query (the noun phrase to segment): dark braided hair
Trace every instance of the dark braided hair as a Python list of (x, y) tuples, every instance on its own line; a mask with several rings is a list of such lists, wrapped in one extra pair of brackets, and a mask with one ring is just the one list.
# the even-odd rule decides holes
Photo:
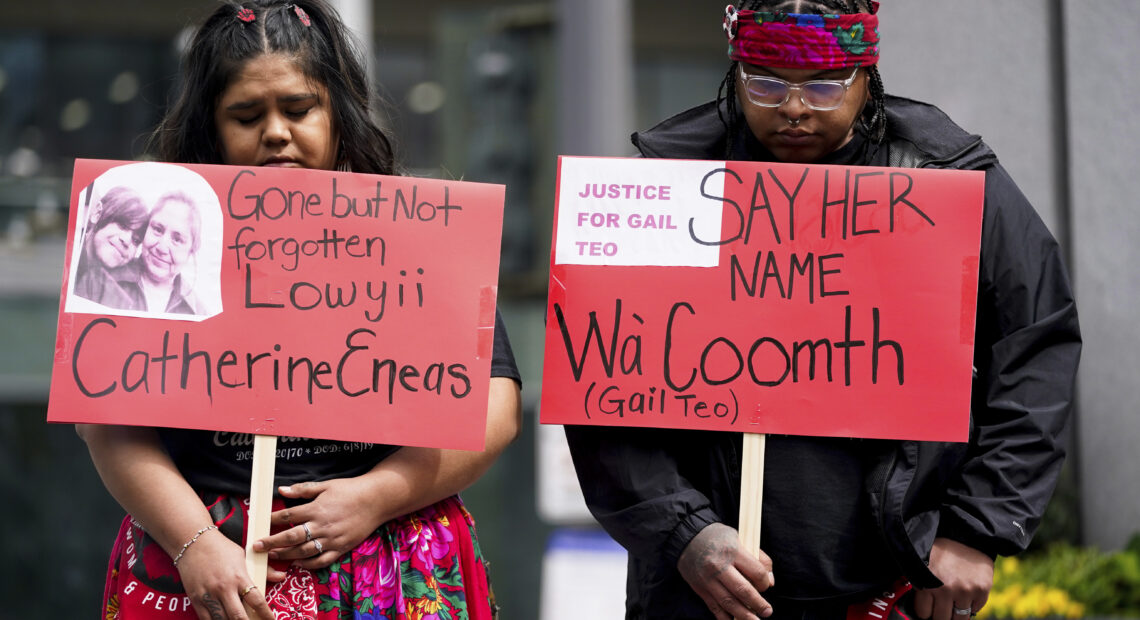
[[(741, 0), (738, 9), (805, 14), (847, 14), (871, 12), (871, 0)], [(864, 108), (857, 124), (858, 129), (875, 148), (883, 141), (886, 131), (885, 92), (877, 65), (866, 67), (870, 99)], [(720, 118), (727, 130), (728, 138), (726, 155), (731, 155), (738, 114), (737, 107), (736, 80), (738, 61), (732, 61), (727, 72), (718, 89), (717, 101), (719, 116), (721, 100), (725, 102), (727, 118), (722, 114)]]
[(150, 148), (161, 160), (182, 163), (223, 164), (214, 114), (220, 96), (247, 61), (264, 54), (280, 53), (293, 58), (299, 70), (308, 78), (324, 85), (329, 94), (334, 130), (340, 141), (337, 157), (337, 168), (373, 174), (394, 174), (398, 173), (390, 137), (371, 117), (373, 93), (364, 64), (337, 12), (324, 0), (227, 0), (199, 26), (185, 54), (176, 98), (151, 137)]

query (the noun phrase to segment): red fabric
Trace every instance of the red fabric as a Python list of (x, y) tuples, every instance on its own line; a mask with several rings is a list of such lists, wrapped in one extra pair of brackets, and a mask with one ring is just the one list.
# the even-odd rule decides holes
[(733, 60), (765, 67), (826, 70), (876, 65), (879, 51), (878, 18), (874, 13), (816, 15), (738, 10), (729, 4), (724, 19), (724, 31), (730, 42), (729, 55)]
[(908, 616), (895, 606), (899, 600), (914, 587), (906, 579), (901, 579), (893, 585), (891, 589), (867, 601), (850, 605), (847, 614), (847, 620), (885, 620), (891, 616), (892, 611), (905, 620), (910, 620)]
[[(451, 497), (417, 512), (384, 524), (370, 537), (325, 569), (310, 571), (296, 567), (278, 566), (289, 571), (284, 582), (269, 585), (266, 597), (277, 620), (338, 620), (347, 616), (361, 620), (428, 620), (465, 617), (474, 620), (492, 620), (493, 598), (485, 565), (474, 531), (474, 523), (458, 497)], [(193, 620), (197, 618), (188, 595), (183, 592), (179, 574), (165, 551), (128, 517), (123, 520), (111, 554), (104, 595), (102, 620)], [(239, 517), (244, 524), (249, 504), (240, 498), (222, 498), (218, 501), (242, 508), (237, 511), (216, 504), (211, 507), (220, 528), (233, 517)], [(274, 509), (284, 507), (276, 499)]]

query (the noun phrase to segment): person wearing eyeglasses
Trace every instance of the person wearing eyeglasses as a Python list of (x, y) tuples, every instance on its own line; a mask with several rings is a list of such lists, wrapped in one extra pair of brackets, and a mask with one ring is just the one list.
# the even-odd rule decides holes
[(1081, 342), (1074, 298), (1059, 246), (990, 148), (931, 105), (886, 94), (876, 66), (879, 56), (878, 3), (865, 0), (755, 0), (727, 7), (723, 22), (731, 63), (714, 101), (679, 114), (631, 137), (643, 157), (984, 170), (985, 183), (969, 443), (947, 443), (783, 436), (768, 436), (760, 550), (742, 548), (736, 528), (739, 508), (741, 433), (567, 425), (566, 434), (586, 502), (603, 527), (629, 551), (626, 618), (900, 619), (967, 620), (983, 608), (993, 581), (993, 558), (1025, 550), (1053, 492), (1063, 462)]

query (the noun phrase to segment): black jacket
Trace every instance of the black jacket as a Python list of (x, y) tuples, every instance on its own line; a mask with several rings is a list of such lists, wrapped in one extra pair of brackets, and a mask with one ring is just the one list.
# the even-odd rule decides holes
[[(873, 515), (884, 549), (904, 576), (921, 588), (941, 585), (925, 565), (935, 536), (951, 538), (993, 556), (1013, 554), (1025, 549), (1052, 495), (1065, 453), (1068, 418), (1081, 345), (1075, 304), (1059, 246), (983, 140), (962, 130), (933, 105), (888, 96), (888, 154), (890, 165), (985, 170), (986, 176), (975, 346), (970, 443), (900, 442), (871, 472), (864, 487)], [(565, 430), (588, 507), (609, 534), (628, 550), (627, 613), (628, 618), (695, 618), (712, 617), (675, 568), (681, 551), (704, 526), (717, 521), (736, 526), (739, 507), (741, 435), (737, 433), (631, 428), (568, 426)], [(632, 138), (644, 157), (725, 159), (726, 135), (713, 103), (688, 110)]]

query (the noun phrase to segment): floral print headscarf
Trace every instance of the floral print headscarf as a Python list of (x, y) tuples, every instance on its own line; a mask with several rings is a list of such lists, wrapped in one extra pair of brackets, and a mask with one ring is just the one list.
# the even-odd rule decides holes
[(877, 63), (879, 51), (878, 19), (875, 14), (879, 4), (873, 1), (871, 13), (841, 14), (803, 14), (738, 10), (732, 5), (726, 6), (723, 27), (729, 42), (728, 56), (733, 60), (766, 67), (825, 70), (869, 66)]

